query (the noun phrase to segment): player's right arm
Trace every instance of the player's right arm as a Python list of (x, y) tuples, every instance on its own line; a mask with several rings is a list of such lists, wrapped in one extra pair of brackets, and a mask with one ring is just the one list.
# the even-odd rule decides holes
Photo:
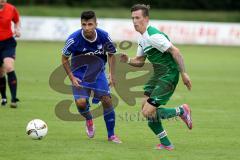
[(120, 57), (120, 61), (124, 63), (127, 63), (132, 66), (136, 67), (140, 67), (144, 66), (146, 57), (144, 56), (137, 56), (133, 58), (127, 57), (129, 56), (125, 54), (121, 54)]
[(121, 54), (120, 57), (120, 61), (126, 63), (127, 63), (132, 66), (137, 67), (143, 67), (145, 63), (146, 57), (145, 55), (144, 57), (144, 53), (141, 46), (139, 45), (138, 44), (137, 55), (137, 56), (133, 58), (131, 58), (127, 55), (125, 54)]
[(80, 84), (78, 84), (82, 81), (81, 80), (74, 76), (71, 70), (69, 61), (69, 57), (67, 57), (64, 55), (62, 55), (62, 64), (67, 74), (73, 85), (73, 86), (78, 87), (80, 87)]
[(72, 51), (71, 47), (73, 43), (74, 45), (74, 39), (70, 38), (71, 39), (68, 39), (63, 49), (62, 50), (62, 64), (68, 76), (71, 81), (73, 86), (78, 87), (80, 87), (80, 84), (78, 84), (82, 81), (81, 80), (74, 76), (71, 69), (69, 61), (69, 57), (72, 55)]

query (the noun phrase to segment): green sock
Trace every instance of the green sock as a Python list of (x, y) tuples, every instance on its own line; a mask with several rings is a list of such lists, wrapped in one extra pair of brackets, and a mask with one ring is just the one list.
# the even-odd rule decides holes
[(162, 120), (158, 120), (154, 119), (153, 120), (149, 119), (148, 121), (148, 125), (153, 132), (159, 137), (160, 141), (160, 143), (166, 146), (169, 146), (171, 144), (167, 136), (166, 132), (163, 128), (161, 121)]
[(166, 119), (178, 116), (180, 115), (180, 116), (182, 115), (184, 111), (182, 107), (172, 108), (163, 108), (161, 107), (157, 109), (157, 113), (158, 117), (160, 117), (162, 119)]
[(184, 111), (182, 107), (180, 106), (181, 107), (177, 107), (176, 110), (180, 109), (179, 110), (178, 116), (179, 114), (179, 116), (183, 115)]

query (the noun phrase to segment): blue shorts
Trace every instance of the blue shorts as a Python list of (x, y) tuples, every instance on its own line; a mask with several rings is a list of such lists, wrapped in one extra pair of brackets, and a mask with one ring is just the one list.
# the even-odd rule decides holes
[(3, 63), (4, 58), (9, 57), (13, 58), (14, 59), (15, 59), (15, 55), (17, 43), (15, 39), (12, 36), (11, 38), (1, 41), (0, 42), (0, 67)]
[[(82, 82), (79, 84), (83, 87), (76, 88), (78, 87), (72, 87), (73, 95), (75, 100), (79, 99), (80, 98), (84, 98), (89, 99), (91, 95), (91, 91), (94, 93), (93, 98), (93, 103), (98, 103), (100, 100), (102, 96), (110, 96), (110, 91), (107, 78), (104, 71), (100, 72), (95, 81), (95, 82), (90, 83), (88, 82)], [(82, 80), (82, 76), (79, 76), (79, 73), (78, 76), (74, 75), (78, 78)]]

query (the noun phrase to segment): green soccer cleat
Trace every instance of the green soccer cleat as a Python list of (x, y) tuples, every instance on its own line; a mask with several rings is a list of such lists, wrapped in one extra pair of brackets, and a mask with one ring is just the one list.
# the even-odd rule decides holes
[(183, 115), (180, 116), (180, 117), (191, 131), (192, 127), (192, 124), (191, 111), (190, 107), (186, 104), (183, 104), (182, 107), (184, 111)]
[(157, 150), (161, 150), (165, 149), (169, 151), (171, 151), (175, 148), (174, 147), (172, 144), (167, 146), (166, 146), (162, 144), (157, 144), (156, 147)]

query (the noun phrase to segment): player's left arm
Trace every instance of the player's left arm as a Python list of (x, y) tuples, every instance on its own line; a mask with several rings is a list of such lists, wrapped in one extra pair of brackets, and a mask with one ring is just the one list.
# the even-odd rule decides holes
[(116, 82), (115, 75), (115, 73), (116, 59), (114, 54), (110, 53), (108, 55), (109, 72), (109, 85), (111, 86), (115, 86)]
[(176, 63), (178, 64), (179, 70), (180, 71), (183, 83), (185, 84), (189, 91), (190, 90), (191, 90), (192, 85), (191, 82), (190, 78), (187, 73), (185, 69), (184, 60), (182, 55), (179, 49), (172, 44), (171, 45), (166, 51), (170, 53), (171, 53), (171, 54), (173, 57)]
[(167, 37), (166, 37), (162, 34), (155, 34), (150, 37), (150, 42), (152, 46), (160, 51), (165, 54), (166, 54), (170, 53), (173, 57), (176, 63), (178, 64), (179, 70), (180, 71), (183, 82), (190, 91), (191, 89), (191, 81), (185, 69), (184, 61), (183, 58), (182, 54), (181, 54), (179, 49), (172, 44)]
[(117, 50), (114, 43), (113, 42), (108, 34), (108, 32), (105, 36), (105, 43), (104, 48), (108, 56), (109, 72), (109, 86), (114, 87), (116, 83), (115, 75), (115, 71), (116, 61), (115, 54), (117, 51)]

